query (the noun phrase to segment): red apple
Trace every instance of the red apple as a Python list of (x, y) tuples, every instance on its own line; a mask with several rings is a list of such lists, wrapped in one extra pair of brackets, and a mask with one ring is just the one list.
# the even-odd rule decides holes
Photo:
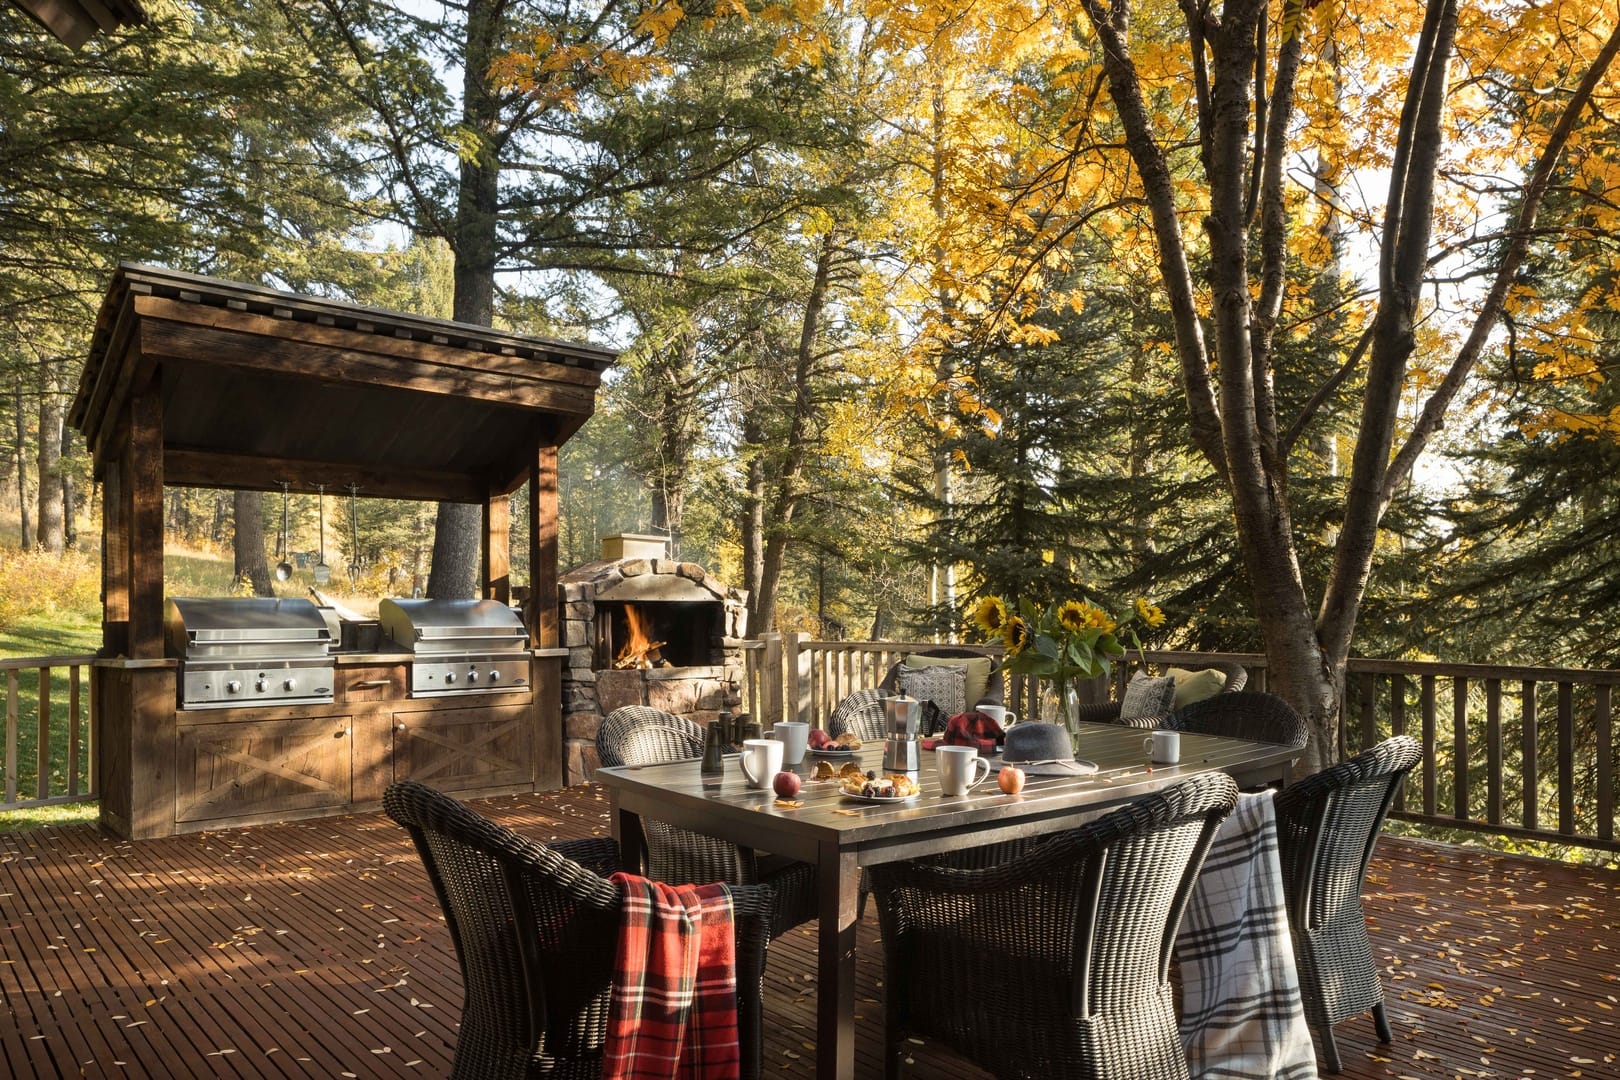
[(809, 746), (813, 749), (823, 749), (834, 744), (833, 738), (823, 729), (814, 729), (809, 733), (808, 740)]
[(1013, 767), (1004, 765), (998, 772), (998, 785), (1003, 793), (1014, 795), (1020, 793), (1025, 784), (1026, 775), (1023, 770)]
[(801, 779), (797, 773), (787, 771), (777, 772), (773, 780), (773, 789), (780, 798), (791, 798), (798, 794), (801, 788)]

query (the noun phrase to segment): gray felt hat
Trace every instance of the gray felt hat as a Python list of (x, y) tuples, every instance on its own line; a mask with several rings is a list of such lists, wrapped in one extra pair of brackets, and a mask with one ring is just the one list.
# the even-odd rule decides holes
[(1094, 762), (1077, 760), (1073, 756), (1069, 734), (1064, 728), (1056, 724), (1035, 722), (1018, 723), (1007, 730), (1001, 764), (1017, 766), (1030, 775), (1089, 775), (1097, 771), (1098, 767)]

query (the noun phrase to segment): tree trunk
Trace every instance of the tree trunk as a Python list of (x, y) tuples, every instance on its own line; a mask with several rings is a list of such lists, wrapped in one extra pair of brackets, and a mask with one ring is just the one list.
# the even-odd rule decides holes
[(758, 604), (764, 557), (766, 478), (764, 458), (766, 435), (758, 419), (756, 410), (749, 410), (743, 421), (743, 445), (746, 451), (746, 475), (741, 532), (743, 587), (748, 593), (747, 609), (748, 623), (745, 636), (756, 637), (766, 629), (760, 618)]
[[(455, 255), (453, 317), (457, 321), (484, 326), (492, 326), (499, 211), (499, 103), (487, 76), (495, 56), (501, 28), (503, 5), (497, 0), (471, 0), (466, 9), (462, 129), (472, 136), (473, 148), (461, 158), (456, 216), (450, 241)], [(438, 599), (465, 599), (477, 596), (481, 549), (482, 510), (478, 504), (439, 503), (427, 596)]]
[(21, 377), (17, 377), (14, 392), (14, 461), (16, 476), (19, 513), (19, 537), (21, 549), (25, 551), (30, 550), (36, 545), (32, 519), (29, 512), (29, 500), (26, 481), (25, 450), (28, 435), (23, 410), (24, 398)]
[(60, 389), (60, 378), (53, 365), (47, 365), (42, 375), (40, 388), (37, 466), (38, 543), (46, 551), (59, 556), (64, 551), (65, 535), (63, 515), (61, 451), (65, 409)]
[(234, 581), (249, 581), (254, 596), (269, 597), (274, 595), (271, 575), (267, 565), (262, 492), (238, 490), (233, 493), (233, 521)]
[(794, 371), (794, 391), (793, 408), (781, 458), (781, 470), (775, 484), (767, 518), (770, 523), (766, 533), (756, 610), (762, 632), (773, 627), (778, 591), (791, 535), (791, 524), (802, 496), (801, 480), (815, 407), (812, 394), (816, 344), (836, 246), (829, 231), (818, 255), (811, 291), (806, 299)]
[(77, 505), (75, 481), (70, 463), (73, 450), (72, 435), (64, 424), (60, 445), (60, 459), (63, 463), (60, 473), (60, 482), (62, 494), (64, 538), (64, 548), (77, 548), (76, 509)]

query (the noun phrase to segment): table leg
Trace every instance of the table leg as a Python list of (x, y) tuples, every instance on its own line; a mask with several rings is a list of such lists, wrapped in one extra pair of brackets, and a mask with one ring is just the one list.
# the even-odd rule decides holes
[(612, 836), (619, 846), (621, 866), (628, 872), (640, 875), (645, 873), (645, 842), (640, 816), (619, 806), (615, 797), (612, 809)]
[(835, 843), (822, 843), (818, 861), (818, 901), (817, 1074), (818, 1080), (848, 1080), (854, 1075), (857, 927), (860, 872), (854, 854), (841, 851)]

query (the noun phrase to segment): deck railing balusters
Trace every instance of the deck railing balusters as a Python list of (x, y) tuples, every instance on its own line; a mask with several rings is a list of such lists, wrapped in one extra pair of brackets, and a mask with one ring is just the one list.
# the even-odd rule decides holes
[(1465, 821), (1471, 818), (1469, 798), (1469, 746), (1468, 733), (1469, 679), (1465, 676), (1456, 676), (1453, 683), (1453, 818)]
[(1573, 687), (1568, 681), (1559, 681), (1557, 689), (1557, 757), (1559, 832), (1567, 836), (1575, 834), (1574, 726)]
[(1423, 814), (1433, 817), (1436, 812), (1436, 796), (1438, 747), (1436, 741), (1436, 676), (1430, 672), (1421, 676), (1420, 687), (1420, 711), (1421, 739), (1424, 750), (1421, 779), (1422, 789)]
[(1522, 680), (1521, 685), (1521, 766), (1520, 775), (1522, 784), (1523, 826), (1532, 830), (1539, 827), (1538, 768), (1538, 735), (1535, 684), (1532, 680)]
[(1486, 683), (1487, 717), (1487, 822), (1492, 825), (1502, 824), (1503, 800), (1502, 765), (1501, 692), (1501, 681), (1497, 678), (1487, 678)]
[(1596, 836), (1603, 841), (1614, 841), (1613, 759), (1613, 737), (1611, 707), (1611, 688), (1607, 685), (1597, 685), (1595, 691), (1596, 794), (1597, 816)]
[[(4, 798), (0, 810), (93, 798), (97, 790), (94, 757), (95, 697), (90, 696), (88, 713), (84, 708), (83, 669), (95, 660), (91, 655), (35, 658), (0, 659), (0, 669), (5, 673)], [(59, 698), (53, 691), (53, 678), (62, 678), (67, 694)], [(26, 685), (25, 672), (35, 681), (31, 688)], [(31, 703), (34, 713), (30, 718), (24, 705)], [(60, 762), (60, 773), (53, 773), (53, 762)], [(25, 769), (31, 764), (33, 770), (31, 779)], [(88, 757), (88, 771), (80, 764)]]

